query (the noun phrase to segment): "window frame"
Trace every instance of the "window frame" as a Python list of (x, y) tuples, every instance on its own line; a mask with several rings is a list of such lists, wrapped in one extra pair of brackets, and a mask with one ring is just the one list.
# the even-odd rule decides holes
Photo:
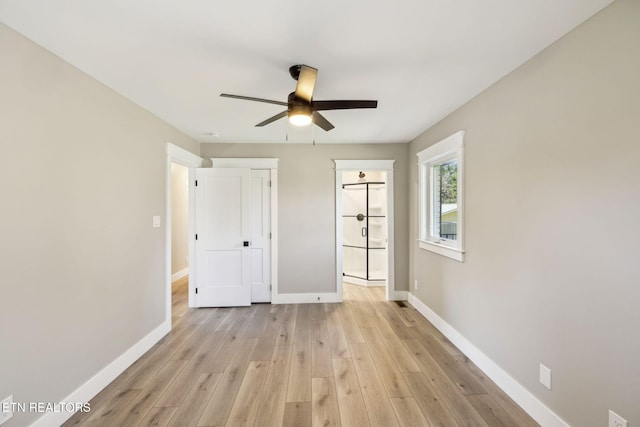
[[(417, 153), (418, 159), (419, 183), (419, 230), (418, 243), (420, 248), (463, 262), (464, 258), (464, 139), (464, 131), (459, 131)], [(433, 167), (455, 159), (457, 163), (457, 219), (456, 240), (444, 239), (433, 235), (434, 212), (433, 181)]]

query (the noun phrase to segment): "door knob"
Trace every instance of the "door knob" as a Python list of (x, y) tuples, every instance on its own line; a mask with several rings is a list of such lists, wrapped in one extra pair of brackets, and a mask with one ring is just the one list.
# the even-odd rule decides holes
[(249, 241), (244, 241), (243, 244), (244, 247), (248, 247), (249, 245)]

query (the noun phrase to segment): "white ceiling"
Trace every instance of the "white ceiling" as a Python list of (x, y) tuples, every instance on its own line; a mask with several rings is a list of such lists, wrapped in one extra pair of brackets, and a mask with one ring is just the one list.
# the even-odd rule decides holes
[[(216, 0), (0, 0), (1, 21), (197, 140), (205, 142), (283, 142), (288, 132), (290, 140), (344, 143), (387, 142), (408, 142), (611, 2), (607, 0), (369, 0)], [(218, 97), (221, 92), (285, 101), (295, 87), (287, 68), (300, 62), (319, 69), (314, 99), (378, 99), (377, 110), (328, 111), (323, 114), (337, 127), (328, 133), (314, 126), (295, 130), (284, 119), (260, 129), (253, 125), (285, 109), (281, 106)], [(219, 138), (206, 135), (218, 131)]]

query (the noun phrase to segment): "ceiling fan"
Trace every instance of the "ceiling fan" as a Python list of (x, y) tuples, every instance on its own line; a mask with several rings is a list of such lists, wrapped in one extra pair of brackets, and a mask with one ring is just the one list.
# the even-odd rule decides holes
[(262, 127), (287, 116), (292, 124), (300, 126), (308, 125), (312, 122), (324, 130), (329, 131), (335, 127), (318, 111), (329, 110), (377, 108), (377, 100), (333, 100), (317, 101), (313, 100), (313, 92), (317, 76), (318, 70), (306, 65), (293, 65), (289, 70), (291, 77), (298, 82), (295, 91), (289, 94), (287, 103), (285, 102), (223, 93), (219, 96), (231, 98), (254, 101), (286, 106), (286, 110), (257, 124), (256, 127)]

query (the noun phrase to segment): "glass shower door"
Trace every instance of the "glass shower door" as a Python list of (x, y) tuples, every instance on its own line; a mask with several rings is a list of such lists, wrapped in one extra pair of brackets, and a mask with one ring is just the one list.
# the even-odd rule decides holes
[(363, 184), (351, 184), (343, 186), (343, 267), (343, 275), (364, 280), (367, 280), (367, 197), (367, 186), (364, 182)]

